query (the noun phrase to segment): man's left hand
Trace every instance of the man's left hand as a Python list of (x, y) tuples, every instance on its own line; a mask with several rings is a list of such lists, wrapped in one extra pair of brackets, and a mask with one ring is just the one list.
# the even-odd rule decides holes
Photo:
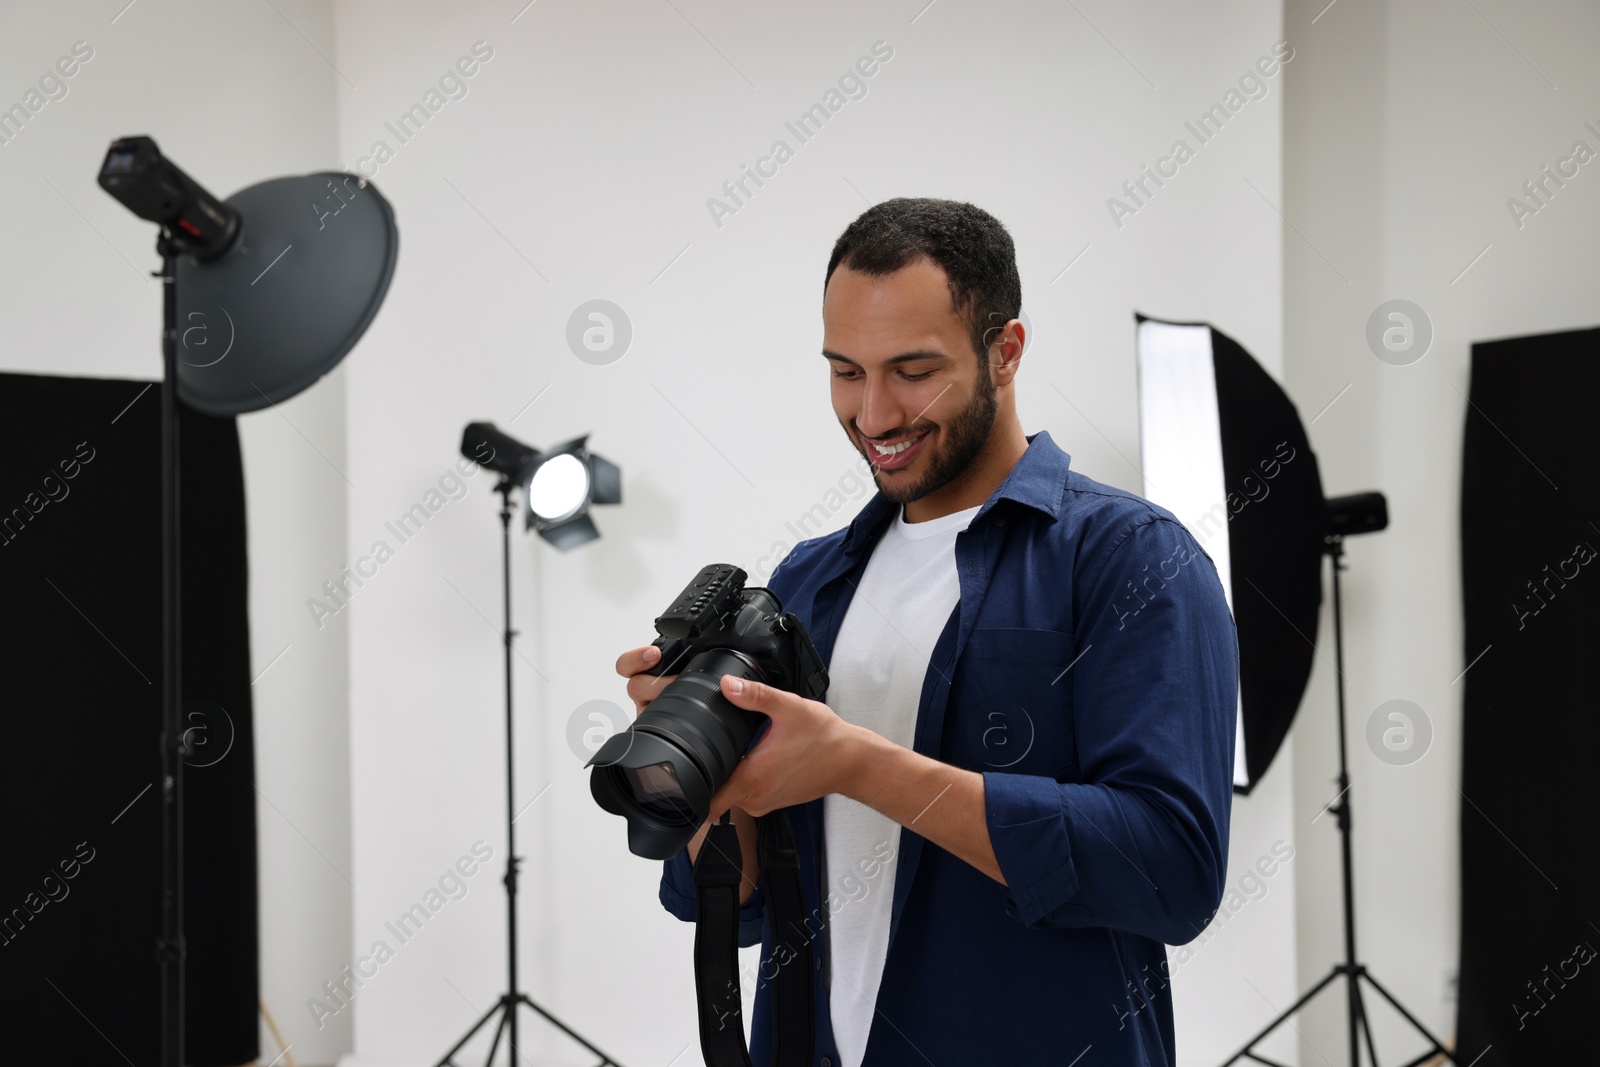
[(753, 746), (720, 790), (711, 798), (710, 813), (714, 818), (734, 805), (758, 817), (780, 808), (805, 803), (831, 793), (841, 792), (853, 769), (852, 755), (858, 750), (857, 739), (860, 728), (844, 721), (828, 705), (758, 682), (725, 675), (721, 679), (721, 693), (737, 707), (769, 716), (770, 724), (759, 742)]

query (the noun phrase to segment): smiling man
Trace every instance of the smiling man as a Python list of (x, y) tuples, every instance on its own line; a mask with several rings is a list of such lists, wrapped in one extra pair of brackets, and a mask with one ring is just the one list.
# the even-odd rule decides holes
[[(763, 941), (763, 977), (776, 945), (797, 935), (766, 923), (754, 818), (783, 808), (794, 824), (815, 960), (816, 1067), (948, 1064), (1172, 1065), (1176, 1057), (1164, 945), (1188, 942), (1207, 925), (1223, 894), (1237, 696), (1236, 631), (1211, 560), (1169, 511), (1079, 474), (1045, 431), (1025, 436), (1016, 412), (1017, 377), (1026, 340), (1012, 239), (996, 219), (968, 203), (898, 198), (868, 209), (838, 237), (825, 275), (823, 347), (834, 410), (852, 445), (872, 463), (877, 492), (846, 530), (797, 544), (768, 585), (806, 625), (832, 679), (824, 703), (724, 676), (721, 691), (737, 706), (771, 716), (771, 725), (712, 801), (713, 816), (731, 810), (743, 847), (742, 942)], [(695, 919), (691, 865), (704, 831), (665, 867), (660, 899), (679, 919)], [(646, 676), (655, 648), (628, 651), (616, 664), (641, 709), (671, 679)], [(770, 980), (757, 990), (751, 1059), (767, 1063), (773, 1027)]]

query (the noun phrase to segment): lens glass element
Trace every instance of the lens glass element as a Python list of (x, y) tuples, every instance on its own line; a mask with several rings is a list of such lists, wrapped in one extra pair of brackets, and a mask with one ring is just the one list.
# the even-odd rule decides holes
[(667, 761), (639, 768), (623, 767), (624, 772), (636, 799), (642, 803), (658, 800), (686, 800), (674, 767)]

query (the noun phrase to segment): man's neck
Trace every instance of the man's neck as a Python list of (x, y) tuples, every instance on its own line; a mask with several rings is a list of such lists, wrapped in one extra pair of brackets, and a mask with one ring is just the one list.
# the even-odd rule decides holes
[(997, 420), (995, 427), (984, 446), (962, 474), (935, 492), (903, 506), (904, 520), (908, 523), (924, 522), (982, 505), (1003, 482), (1028, 448), (1028, 442), (1019, 422), (1014, 416), (1007, 420)]

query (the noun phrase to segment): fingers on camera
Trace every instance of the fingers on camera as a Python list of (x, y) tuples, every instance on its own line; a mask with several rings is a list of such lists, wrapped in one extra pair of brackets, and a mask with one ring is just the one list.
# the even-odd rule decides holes
[(619, 656), (615, 665), (616, 672), (625, 677), (636, 675), (647, 669), (651, 665), (644, 659), (644, 648), (648, 646), (627, 650)]

